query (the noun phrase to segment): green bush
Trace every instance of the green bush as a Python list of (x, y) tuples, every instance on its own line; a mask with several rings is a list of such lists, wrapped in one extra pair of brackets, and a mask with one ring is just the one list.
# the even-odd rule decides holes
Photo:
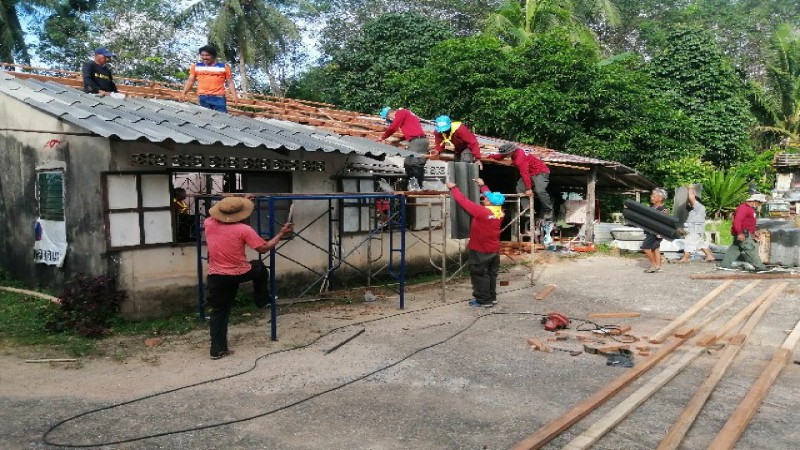
[(117, 315), (120, 306), (126, 297), (125, 292), (116, 290), (115, 280), (108, 276), (100, 276), (94, 277), (80, 273), (67, 282), (64, 292), (59, 297), (61, 301), (60, 307), (52, 319), (46, 323), (45, 328), (53, 332), (74, 331), (83, 336), (96, 338), (105, 335), (108, 331), (110, 321)]

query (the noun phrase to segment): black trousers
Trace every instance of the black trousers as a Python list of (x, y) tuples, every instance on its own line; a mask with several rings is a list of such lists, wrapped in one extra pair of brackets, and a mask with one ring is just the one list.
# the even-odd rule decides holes
[(416, 178), (419, 186), (422, 187), (425, 174), (425, 166), (428, 159), (422, 156), (429, 153), (429, 141), (424, 137), (420, 138), (415, 138), (410, 141), (407, 150), (420, 155), (418, 156), (407, 156), (404, 160), (404, 168), (410, 183), (410, 178)]
[(210, 355), (215, 356), (228, 351), (228, 345), (227, 334), (230, 315), (240, 284), (249, 281), (253, 281), (253, 287), (254, 301), (259, 308), (267, 305), (269, 301), (269, 291), (268, 287), (269, 273), (267, 269), (260, 260), (251, 261), (251, 270), (241, 275), (222, 275), (212, 274), (207, 276), (207, 285), (208, 289), (206, 304), (211, 307), (210, 318), (210, 336), (211, 342)]
[(469, 250), (468, 259), (474, 298), (480, 303), (488, 303), (496, 301), (496, 282), (499, 269), (500, 253), (484, 253), (473, 250)]

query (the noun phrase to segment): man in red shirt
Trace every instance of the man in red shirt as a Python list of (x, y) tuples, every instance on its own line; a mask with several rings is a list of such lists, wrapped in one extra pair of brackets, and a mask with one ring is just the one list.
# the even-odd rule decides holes
[(424, 170), (429, 150), (429, 141), (421, 125), (419, 118), (408, 109), (401, 108), (396, 110), (385, 106), (381, 112), (381, 116), (389, 125), (379, 141), (383, 142), (399, 130), (403, 136), (403, 140), (408, 142), (407, 150), (415, 153), (419, 156), (408, 155), (404, 161), (404, 167), (410, 185), (412, 182), (412, 178), (416, 179), (417, 186), (421, 188), (425, 174)]
[(750, 195), (745, 202), (738, 206), (734, 212), (731, 233), (734, 238), (734, 242), (729, 247), (720, 266), (722, 268), (733, 268), (735, 262), (741, 258), (752, 266), (753, 270), (760, 271), (766, 270), (766, 266), (762, 262), (760, 258), (756, 241), (756, 225), (757, 211), (766, 200), (764, 194), (756, 193)]
[(502, 206), (506, 198), (500, 193), (490, 192), (481, 178), (473, 179), (479, 186), (483, 198), (482, 205), (474, 203), (464, 196), (455, 183), (449, 182), (445, 184), (450, 191), (453, 199), (472, 217), (468, 244), (470, 272), (474, 299), (469, 302), (470, 306), (483, 307), (490, 307), (496, 305), (496, 280), (499, 268), (500, 233), (504, 215)]
[(245, 254), (246, 245), (262, 254), (274, 248), (283, 236), (292, 231), (292, 224), (286, 223), (276, 235), (267, 242), (250, 226), (242, 222), (250, 217), (255, 206), (250, 199), (239, 197), (225, 197), (208, 210), (210, 215), (204, 222), (208, 252), (207, 303), (211, 308), (210, 319), (211, 359), (218, 359), (234, 353), (228, 349), (227, 333), (230, 314), (240, 283), (253, 280), (254, 298), (259, 307), (267, 306), (268, 298), (268, 272), (260, 260), (249, 262)]
[(518, 193), (523, 193), (527, 196), (531, 197), (534, 191), (542, 206), (542, 218), (550, 221), (553, 217), (553, 208), (551, 199), (547, 191), (549, 183), (550, 170), (542, 160), (511, 143), (506, 143), (499, 147), (499, 154), (492, 154), (487, 157), (496, 160), (503, 160), (507, 158), (511, 158), (512, 164), (517, 167), (521, 177), (517, 184), (516, 189)]
[(474, 134), (461, 122), (452, 122), (449, 116), (440, 116), (435, 119), (435, 130), (434, 135), (435, 145), (433, 153), (436, 156), (444, 150), (445, 144), (449, 143), (453, 146), (453, 150), (455, 154), (455, 161), (468, 162), (474, 162), (482, 170), (480, 146)]

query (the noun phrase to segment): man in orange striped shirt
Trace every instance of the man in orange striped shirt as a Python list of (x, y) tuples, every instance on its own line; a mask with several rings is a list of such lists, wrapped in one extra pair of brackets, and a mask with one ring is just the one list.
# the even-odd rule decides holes
[(235, 104), (239, 101), (233, 80), (230, 66), (216, 61), (217, 51), (213, 45), (205, 45), (198, 50), (201, 61), (191, 65), (190, 72), (179, 100), (185, 101), (186, 95), (192, 88), (196, 80), (198, 85), (198, 99), (199, 105), (216, 111), (227, 112), (226, 91), (226, 83)]

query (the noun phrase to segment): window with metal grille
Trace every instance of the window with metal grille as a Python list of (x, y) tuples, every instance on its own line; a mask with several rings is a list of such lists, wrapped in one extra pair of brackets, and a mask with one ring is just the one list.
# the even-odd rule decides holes
[(64, 187), (63, 172), (59, 171), (48, 171), (46, 172), (39, 172), (37, 178), (37, 186), (39, 215), (41, 219), (56, 221), (65, 221), (64, 208)]

